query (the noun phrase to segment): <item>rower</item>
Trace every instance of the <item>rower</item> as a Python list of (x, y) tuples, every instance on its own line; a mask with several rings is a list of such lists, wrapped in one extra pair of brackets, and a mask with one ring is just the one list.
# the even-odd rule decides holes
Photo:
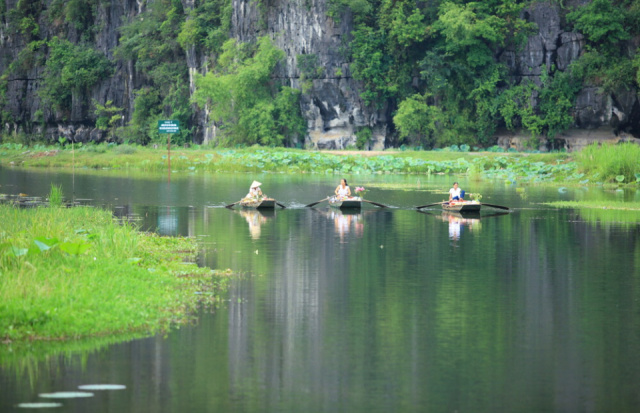
[(464, 197), (465, 191), (463, 191), (459, 188), (458, 183), (459, 182), (454, 182), (452, 187), (449, 191), (449, 202), (454, 201), (464, 201)]

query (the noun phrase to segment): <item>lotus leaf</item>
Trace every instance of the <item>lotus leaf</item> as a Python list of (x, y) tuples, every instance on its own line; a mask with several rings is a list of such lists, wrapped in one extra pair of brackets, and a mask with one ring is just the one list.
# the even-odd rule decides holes
[(85, 252), (90, 248), (90, 244), (82, 242), (74, 242), (76, 243), (69, 242), (65, 242), (60, 244), (60, 249), (65, 252), (72, 255), (79, 255)]
[(39, 237), (34, 239), (34, 243), (39, 249), (39, 250), (43, 252), (48, 250), (56, 246), (59, 242), (58, 238), (51, 238)]

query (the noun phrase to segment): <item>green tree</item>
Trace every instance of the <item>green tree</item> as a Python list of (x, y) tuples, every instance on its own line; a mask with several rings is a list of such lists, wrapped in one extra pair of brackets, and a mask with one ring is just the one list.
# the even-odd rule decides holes
[(134, 62), (137, 73), (144, 82), (144, 86), (135, 91), (134, 113), (132, 115), (129, 127), (130, 136), (142, 143), (164, 140), (157, 132), (157, 119), (172, 119), (179, 120), (181, 124), (181, 131), (171, 137), (177, 144), (188, 141), (192, 131), (193, 110), (190, 104), (188, 81), (188, 69), (184, 49), (178, 41), (185, 23), (185, 15), (181, 2), (173, 0), (157, 0), (147, 4), (147, 10), (134, 18), (129, 22), (121, 27), (120, 43), (114, 52), (117, 58)]
[(228, 40), (223, 47), (216, 70), (196, 77), (196, 90), (193, 100), (202, 107), (209, 106), (211, 118), (224, 130), (223, 140), (227, 143), (253, 145), (251, 144), (276, 145), (289, 144), (291, 139), (304, 131), (304, 122), (300, 114), (299, 101), (299, 93), (289, 88), (279, 87), (270, 77), (276, 65), (284, 56), (284, 52), (276, 48), (268, 37), (261, 37), (255, 47), (237, 42), (233, 39)]
[(80, 95), (103, 79), (112, 75), (113, 71), (112, 63), (101, 53), (86, 44), (75, 45), (67, 40), (54, 37), (47, 44), (49, 51), (49, 55), (46, 61), (43, 76), (43, 87), (39, 89), (39, 94), (43, 101), (59, 110), (66, 111), (70, 110), (73, 93)]
[(586, 5), (577, 7), (575, 10), (567, 14), (567, 21), (574, 24), (574, 29), (584, 34), (587, 39), (594, 44), (605, 45), (609, 47), (618, 47), (621, 41), (629, 39), (630, 35), (625, 26), (626, 13), (621, 7), (610, 0), (593, 0)]

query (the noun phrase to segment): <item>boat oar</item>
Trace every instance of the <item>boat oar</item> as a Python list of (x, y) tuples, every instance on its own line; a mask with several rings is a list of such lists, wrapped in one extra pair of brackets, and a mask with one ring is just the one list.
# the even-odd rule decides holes
[(241, 199), (240, 201), (238, 201), (234, 203), (226, 205), (225, 208), (229, 208), (229, 209), (231, 208), (242, 201)]
[(284, 209), (286, 209), (286, 206), (276, 201), (275, 203), (279, 206)]
[(386, 205), (370, 201), (363, 199), (361, 199), (362, 201), (367, 203), (372, 204), (381, 208), (389, 208)]
[(416, 207), (416, 209), (420, 209), (432, 206), (439, 205), (450, 202), (448, 201), (443, 201), (441, 202), (435, 203), (419, 206)]
[(329, 199), (331, 198), (329, 197), (327, 197), (319, 201), (311, 203), (305, 206), (306, 207), (312, 207), (320, 203)]
[(501, 209), (509, 211), (510, 209), (509, 207), (497, 205), (485, 203), (481, 203), (482, 205), (491, 207), (499, 209)]

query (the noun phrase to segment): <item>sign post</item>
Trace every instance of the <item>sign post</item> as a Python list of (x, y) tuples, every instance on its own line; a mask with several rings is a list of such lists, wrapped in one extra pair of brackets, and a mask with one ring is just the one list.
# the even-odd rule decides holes
[(167, 139), (168, 161), (168, 166), (169, 182), (170, 180), (170, 174), (171, 170), (170, 159), (170, 142), (171, 134), (179, 132), (179, 120), (158, 120), (158, 133), (164, 133), (168, 134)]

